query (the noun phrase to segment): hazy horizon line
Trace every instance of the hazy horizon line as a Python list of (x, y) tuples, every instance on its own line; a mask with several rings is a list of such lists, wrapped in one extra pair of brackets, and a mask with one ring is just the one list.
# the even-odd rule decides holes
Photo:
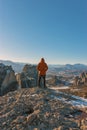
[[(25, 62), (21, 61), (17, 61), (5, 59), (0, 59), (2, 61), (6, 61), (10, 62), (17, 63), (30, 64), (36, 64), (38, 63)], [(76, 62), (78, 63), (48, 63), (48, 65), (64, 65), (68, 64), (72, 65), (79, 64), (87, 65), (86, 63), (80, 63)]]

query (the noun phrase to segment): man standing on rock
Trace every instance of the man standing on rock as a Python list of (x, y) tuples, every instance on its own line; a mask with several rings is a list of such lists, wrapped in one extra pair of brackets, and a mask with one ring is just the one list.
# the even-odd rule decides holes
[(39, 64), (37, 65), (38, 75), (38, 86), (41, 87), (40, 83), (42, 78), (44, 82), (43, 81), (44, 85), (44, 88), (46, 88), (46, 78), (45, 80), (46, 76), (46, 72), (48, 69), (48, 67), (46, 63), (45, 62), (44, 58), (41, 58), (41, 60)]

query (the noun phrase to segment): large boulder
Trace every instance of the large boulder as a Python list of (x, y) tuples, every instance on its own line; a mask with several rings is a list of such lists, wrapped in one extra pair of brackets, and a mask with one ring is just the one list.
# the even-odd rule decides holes
[(34, 65), (30, 65), (26, 64), (23, 69), (23, 72), (29, 77), (31, 77), (37, 79), (38, 74), (37, 73), (36, 66)]
[(11, 66), (6, 66), (2, 64), (0, 64), (0, 95), (2, 95), (10, 91), (16, 90), (18, 86), (16, 78), (15, 73), (12, 68)]
[(37, 74), (36, 66), (34, 65), (30, 65), (26, 64), (24, 67), (22, 72), (17, 74), (16, 77), (17, 80), (19, 85), (19, 88), (26, 88), (33, 87), (37, 86), (38, 72)]
[(5, 66), (4, 64), (0, 63), (0, 87), (1, 89), (1, 85), (6, 75), (6, 71)]

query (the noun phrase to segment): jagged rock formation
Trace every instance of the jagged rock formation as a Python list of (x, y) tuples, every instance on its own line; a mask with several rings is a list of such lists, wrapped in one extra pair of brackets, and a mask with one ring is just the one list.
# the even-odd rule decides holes
[(82, 113), (86, 115), (87, 114), (86, 112), (87, 110), (85, 110), (85, 112), (74, 107), (72, 107), (72, 105), (67, 104), (56, 99), (51, 96), (55, 95), (53, 96), (58, 96), (58, 94), (53, 91), (49, 89), (48, 89), (28, 88), (27, 89), (23, 89), (13, 92), (8, 93), (8, 94), (3, 97), (0, 97), (0, 130), (86, 130), (87, 128), (87, 117), (83, 118), (81, 117)]
[(87, 72), (84, 72), (79, 75), (81, 76), (76, 76), (74, 80), (74, 84), (75, 86), (82, 85), (87, 85)]
[(79, 77), (77, 75), (74, 80), (74, 85), (77, 86), (78, 86), (79, 82)]
[(15, 73), (12, 68), (11, 66), (5, 66), (5, 65), (0, 63), (0, 94), (2, 95), (10, 91), (16, 90), (17, 89), (17, 85), (18, 85), (16, 80)]
[(37, 86), (37, 80), (38, 76), (36, 68), (36, 66), (32, 65), (30, 65), (26, 64), (23, 69), (22, 73), (18, 73), (16, 76), (17, 82), (18, 80), (19, 88), (25, 88)]

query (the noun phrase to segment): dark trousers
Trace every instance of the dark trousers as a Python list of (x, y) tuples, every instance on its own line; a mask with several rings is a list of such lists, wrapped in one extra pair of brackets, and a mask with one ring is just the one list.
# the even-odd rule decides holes
[(41, 87), (42, 83), (42, 79), (43, 81), (44, 87), (46, 87), (46, 79), (45, 81), (46, 75), (42, 76), (43, 75), (39, 75), (38, 78), (38, 86)]

